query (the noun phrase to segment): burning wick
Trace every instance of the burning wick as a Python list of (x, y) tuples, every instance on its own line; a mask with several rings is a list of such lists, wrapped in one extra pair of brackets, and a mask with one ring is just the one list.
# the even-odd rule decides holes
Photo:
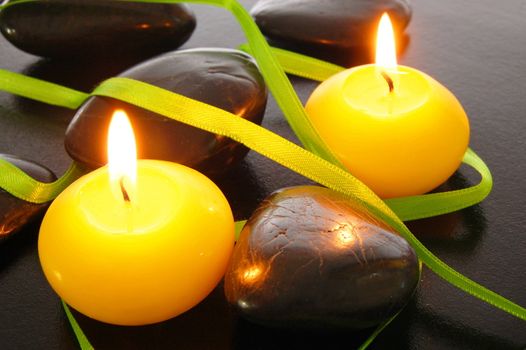
[(124, 201), (129, 203), (130, 202), (131, 202), (129, 195), (124, 185), (124, 177), (121, 177), (119, 181), (120, 188), (123, 196)]
[(393, 93), (394, 89), (394, 84), (392, 79), (386, 72), (382, 70), (380, 74), (382, 75), (382, 76), (386, 81), (388, 85), (389, 89), (389, 93)]

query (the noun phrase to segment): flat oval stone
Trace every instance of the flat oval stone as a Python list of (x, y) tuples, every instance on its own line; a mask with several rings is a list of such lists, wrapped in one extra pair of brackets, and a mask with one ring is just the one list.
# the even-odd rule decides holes
[(225, 276), (225, 291), (227, 299), (241, 315), (254, 322), (273, 327), (290, 327), (298, 329), (360, 329), (374, 326), (393, 315), (404, 306), (412, 295), (419, 281), (420, 267), (416, 254), (409, 244), (386, 224), (373, 216), (361, 205), (334, 191), (316, 186), (300, 186), (277, 191), (264, 200), (246, 224), (236, 245), (230, 265)]
[[(49, 203), (38, 204), (30, 203), (15, 197), (4, 190), (0, 188), (0, 243), (7, 238), (16, 232), (33, 219), (42, 214), (49, 205)], [(48, 183), (56, 180), (56, 176), (47, 168), (34, 162), (22, 159), (12, 155), (0, 154), (0, 158), (10, 162), (38, 181)]]
[(124, 55), (151, 55), (176, 49), (190, 37), (196, 25), (195, 15), (186, 5), (176, 4), (155, 4), (101, 0), (56, 0), (21, 2), (10, 1), (13, 5), (7, 7), (0, 12), (0, 30), (7, 40), (19, 49), (35, 55), (54, 58), (80, 57), (86, 59), (91, 59), (95, 56), (107, 56), (115, 58)]
[(388, 12), (394, 27), (395, 33), (402, 33), (411, 19), (412, 10), (407, 0), (380, 0), (376, 1), (366, 0), (259, 0), (253, 8), (251, 12), (258, 26), (267, 37), (281, 43), (308, 46), (340, 48), (348, 48), (360, 46), (367, 46), (374, 43), (379, 20), (383, 12)]
[[(158, 159), (178, 162), (198, 170), (209, 176), (220, 175), (247, 153), (248, 149), (231, 139), (198, 129), (135, 106), (109, 98), (92, 97), (79, 110), (66, 130), (65, 148), (72, 158), (90, 168), (95, 168), (106, 164), (107, 131), (111, 116), (116, 109), (122, 109), (126, 111), (133, 125), (138, 147), (138, 157), (145, 159)], [(225, 49), (194, 49), (169, 53), (142, 63), (121, 74), (120, 76), (137, 79), (209, 104), (228, 111), (260, 125), (264, 114), (267, 96), (267, 88), (253, 59), (241, 51)]]

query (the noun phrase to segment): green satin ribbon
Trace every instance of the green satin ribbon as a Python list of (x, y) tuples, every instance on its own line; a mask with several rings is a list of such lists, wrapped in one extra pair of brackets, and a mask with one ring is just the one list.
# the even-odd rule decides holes
[(93, 350), (94, 348), (91, 344), (88, 339), (85, 335), (78, 323), (74, 317), (66, 303), (62, 300), (61, 301), (62, 305), (69, 322), (80, 346), (81, 350)]
[[(519, 318), (526, 320), (526, 309), (479, 285), (452, 269), (436, 257), (416, 239), (400, 219), (414, 218), (449, 212), (468, 206), (456, 195), (448, 195), (455, 199), (444, 208), (444, 194), (439, 193), (423, 196), (417, 196), (392, 200), (391, 207), (400, 213), (400, 217), (368, 188), (346, 171), (342, 170), (341, 165), (319, 137), (310, 123), (298, 98), (273, 52), (246, 10), (236, 0), (196, 0), (187, 2), (208, 4), (223, 7), (232, 12), (238, 20), (248, 39), (250, 50), (257, 61), (265, 80), (293, 130), (304, 145), (318, 156), (256, 125), (222, 110), (148, 84), (125, 78), (112, 78), (102, 83), (91, 95), (112, 97), (145, 108), (171, 118), (233, 139), (293, 170), (319, 183), (351, 197), (360, 202), (373, 213), (396, 229), (413, 246), (419, 257), (430, 269), (455, 286)], [(13, 73), (0, 70), (0, 89), (48, 103), (69, 108), (76, 108), (87, 98), (87, 94)], [(491, 176), (486, 165), (469, 149), (464, 159), (466, 163), (476, 168), (483, 176), (480, 185), (458, 191), (478, 194), (471, 196), (471, 205), (483, 199), (491, 189)], [(301, 70), (297, 65), (295, 74), (301, 75), (304, 69), (312, 69), (306, 77), (318, 80), (331, 71), (336, 71), (342, 68), (323, 62), (315, 62), (298, 55), (306, 64)], [(181, 2), (173, 0), (122, 0), (141, 2), (172, 3)], [(3, 177), (0, 181), (24, 181), (24, 175)], [(276, 57), (283, 60), (292, 57), (286, 52), (279, 52)], [(37, 195), (27, 197), (42, 200), (44, 196)], [(427, 207), (426, 211), (419, 212), (422, 205)], [(292, 74), (294, 67), (287, 66)], [(375, 339), (376, 331), (370, 340)], [(414, 211), (420, 213), (415, 217)]]
[[(323, 81), (336, 74), (346, 69), (346, 68), (338, 65), (297, 53), (282, 49), (273, 47), (270, 47), (271, 52), (278, 61), (286, 73), (312, 80), (319, 81)], [(247, 53), (252, 54), (252, 50), (250, 44), (240, 44), (238, 48)]]
[(11, 194), (16, 197), (32, 203), (44, 203), (53, 199), (75, 180), (83, 174), (81, 168), (74, 161), (62, 177), (51, 183), (43, 183), (36, 180), (31, 177), (14, 165), (4, 159), (0, 159), (0, 187)]
[(90, 95), (76, 90), (75, 90), (52, 83), (33, 78), (24, 79), (20, 74), (11, 72), (6, 70), (1, 70), (2, 73), (0, 77), (0, 89), (11, 93), (20, 96), (39, 101), (47, 104), (74, 109), (78, 108)]

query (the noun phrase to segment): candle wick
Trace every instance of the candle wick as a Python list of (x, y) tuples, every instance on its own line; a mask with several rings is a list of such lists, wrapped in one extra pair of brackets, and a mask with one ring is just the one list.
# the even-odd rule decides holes
[(392, 79), (386, 72), (382, 70), (381, 73), (382, 76), (386, 81), (388, 85), (389, 89), (389, 93), (392, 93), (394, 90), (394, 83)]
[(124, 201), (129, 202), (131, 202), (129, 195), (124, 185), (124, 177), (125, 176), (121, 177), (119, 183), (120, 187), (123, 197)]

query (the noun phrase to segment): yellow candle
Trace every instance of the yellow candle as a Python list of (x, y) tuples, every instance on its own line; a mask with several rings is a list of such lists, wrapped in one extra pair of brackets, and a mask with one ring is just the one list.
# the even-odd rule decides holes
[[(141, 325), (163, 321), (186, 311), (206, 297), (222, 278), (234, 245), (234, 221), (228, 202), (214, 183), (198, 172), (184, 166), (164, 161), (140, 160), (136, 166), (136, 175), (120, 172), (126, 164), (115, 170), (103, 167), (81, 178), (70, 186), (52, 203), (42, 223), (38, 244), (40, 260), (45, 274), (53, 289), (70, 305), (87, 316), (108, 323), (123, 325)], [(129, 148), (125, 142), (118, 140), (123, 149)], [(117, 126), (116, 130), (125, 130), (126, 126)], [(127, 157), (116, 157), (121, 160)]]
[[(469, 125), (467, 117), (460, 103), (450, 91), (431, 77), (415, 69), (397, 65), (392, 32), (383, 28), (388, 18), (385, 14), (380, 25), (377, 48), (377, 64), (365, 65), (346, 70), (333, 76), (321, 84), (311, 95), (306, 105), (306, 110), (312, 123), (323, 139), (350, 172), (383, 198), (398, 197), (425, 193), (435, 188), (448, 179), (459, 166), (469, 143)], [(384, 40), (385, 36), (392, 38), (388, 41)], [(389, 52), (380, 52), (383, 47)]]

